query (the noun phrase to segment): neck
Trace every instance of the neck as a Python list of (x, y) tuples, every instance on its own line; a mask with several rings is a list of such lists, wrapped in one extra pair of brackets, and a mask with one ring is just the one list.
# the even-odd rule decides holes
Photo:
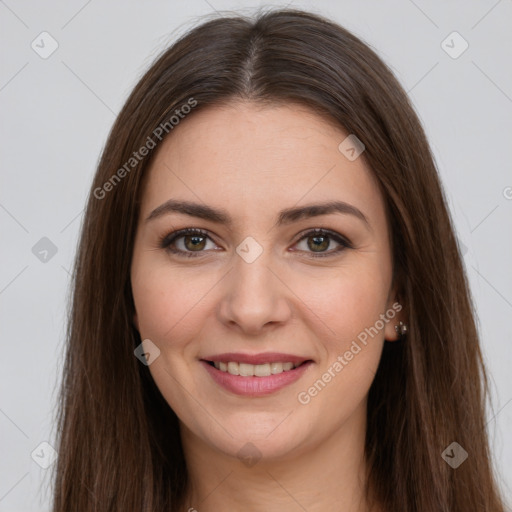
[(181, 425), (182, 441), (188, 468), (190, 483), (183, 512), (216, 512), (220, 510), (233, 510), (279, 512), (286, 510), (306, 510), (310, 512), (366, 512), (370, 510), (364, 495), (366, 468), (364, 457), (364, 447), (366, 424), (366, 409), (363, 407), (352, 415), (342, 427), (320, 443), (305, 450), (299, 447), (287, 456), (276, 459), (261, 459), (249, 467), (237, 458), (218, 451), (193, 434), (189, 429)]

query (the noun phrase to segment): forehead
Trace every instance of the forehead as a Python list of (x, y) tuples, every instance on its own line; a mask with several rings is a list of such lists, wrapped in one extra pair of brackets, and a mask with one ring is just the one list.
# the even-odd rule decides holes
[(365, 211), (369, 217), (383, 216), (384, 204), (376, 180), (361, 157), (351, 161), (339, 150), (339, 146), (349, 135), (345, 130), (306, 107), (295, 104), (264, 106), (250, 102), (237, 102), (222, 106), (207, 107), (182, 120), (160, 146), (149, 170), (142, 202), (142, 216), (171, 198), (201, 202), (233, 211), (234, 216), (246, 217), (251, 215), (268, 216), (270, 212), (304, 203), (339, 200), (346, 201)]

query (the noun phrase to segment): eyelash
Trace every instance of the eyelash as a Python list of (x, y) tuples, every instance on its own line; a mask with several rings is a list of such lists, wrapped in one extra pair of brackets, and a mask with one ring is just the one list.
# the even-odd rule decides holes
[[(207, 238), (211, 239), (207, 232), (201, 229), (195, 228), (186, 228), (168, 234), (161, 238), (159, 244), (160, 248), (164, 249), (174, 254), (185, 257), (199, 257), (206, 251), (184, 251), (170, 247), (174, 242), (180, 238), (189, 235), (203, 236)], [(303, 233), (301, 237), (296, 243), (313, 236), (325, 236), (341, 245), (339, 248), (323, 253), (308, 253), (314, 258), (330, 257), (337, 254), (344, 250), (353, 248), (352, 244), (347, 239), (332, 231), (324, 229), (316, 228)]]

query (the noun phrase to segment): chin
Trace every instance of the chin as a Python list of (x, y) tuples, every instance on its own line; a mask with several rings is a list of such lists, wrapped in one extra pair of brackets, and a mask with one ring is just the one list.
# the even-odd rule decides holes
[(266, 461), (280, 459), (284, 460), (292, 456), (296, 456), (298, 451), (306, 445), (311, 438), (312, 433), (304, 430), (304, 426), (289, 422), (291, 416), (289, 411), (285, 411), (279, 415), (275, 415), (263, 417), (259, 415), (252, 415), (244, 413), (244, 417), (224, 422), (223, 426), (226, 430), (220, 427), (213, 432), (210, 426), (206, 426), (204, 432), (196, 434), (207, 444), (212, 448), (230, 457), (239, 458), (243, 463), (246, 458), (259, 459)]

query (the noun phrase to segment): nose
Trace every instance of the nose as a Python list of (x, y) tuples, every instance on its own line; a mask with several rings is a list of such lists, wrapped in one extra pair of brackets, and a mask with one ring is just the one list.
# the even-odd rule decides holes
[(242, 332), (249, 335), (255, 335), (260, 334), (267, 329), (275, 327), (286, 322), (291, 316), (291, 291), (286, 286), (284, 276), (279, 276), (279, 271), (275, 269), (276, 265), (272, 265), (270, 259), (265, 251), (256, 260), (249, 263), (237, 255), (234, 259), (233, 267), (224, 280), (223, 296), (220, 302), (219, 315), (222, 322), (232, 328), (236, 326)]

